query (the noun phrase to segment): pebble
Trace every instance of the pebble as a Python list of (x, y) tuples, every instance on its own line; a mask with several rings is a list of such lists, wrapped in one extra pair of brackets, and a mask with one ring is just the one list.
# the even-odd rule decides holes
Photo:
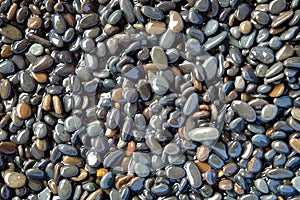
[(33, 72), (40, 72), (44, 70), (46, 70), (51, 67), (54, 62), (54, 60), (51, 56), (47, 55), (40, 57), (36, 60), (37, 61), (33, 63), (32, 68)]
[(22, 38), (22, 33), (19, 29), (14, 26), (7, 24), (6, 24), (0, 28), (0, 34), (8, 38), (9, 39), (16, 41), (17, 40), (21, 40)]
[(269, 9), (268, 9), (271, 14), (280, 14), (284, 9), (285, 11), (286, 5), (286, 0), (274, 0), (272, 1), (271, 1), (269, 5)]
[(270, 64), (274, 62), (274, 58), (275, 58), (274, 54), (272, 50), (266, 47), (256, 46), (258, 47), (253, 47), (250, 52), (252, 56), (261, 62), (265, 64)]
[(16, 107), (17, 116), (21, 119), (27, 119), (30, 115), (31, 117), (31, 110), (30, 106), (26, 103), (22, 102), (23, 103), (19, 103)]
[(154, 46), (150, 52), (150, 54), (152, 61), (159, 70), (164, 70), (168, 68), (168, 60), (166, 55), (164, 51), (161, 47), (157, 46), (155, 46), (155, 48)]
[(228, 33), (225, 31), (224, 31), (219, 34), (215, 36), (208, 39), (203, 45), (204, 50), (207, 51), (217, 46), (221, 43), (222, 43), (225, 38), (227, 37)]
[(273, 120), (276, 116), (278, 111), (278, 107), (277, 106), (272, 104), (267, 104), (269, 105), (264, 106), (261, 112), (261, 116), (263, 120), (269, 121)]
[(202, 183), (202, 180), (200, 171), (198, 167), (195, 163), (191, 161), (187, 161), (184, 165), (184, 168), (186, 172), (187, 176), (187, 178), (191, 186), (191, 187), (195, 188), (195, 189), (200, 187)]
[(185, 175), (186, 174), (184, 169), (180, 167), (170, 167), (166, 169), (166, 176), (171, 179), (180, 179), (184, 177)]
[(251, 32), (252, 28), (252, 23), (250, 21), (246, 20), (247, 21), (243, 21), (239, 26), (239, 29), (242, 34), (249, 34)]
[(168, 27), (169, 25), (169, 29), (174, 32), (179, 32), (183, 30), (184, 26), (183, 20), (180, 14), (177, 12), (173, 10), (171, 10), (169, 14), (170, 21)]
[(242, 21), (247, 18), (250, 14), (251, 13), (251, 9), (250, 5), (246, 3), (242, 3), (242, 4), (238, 6), (236, 11), (235, 12), (235, 16), (237, 20)]
[(275, 55), (277, 61), (282, 61), (288, 58), (293, 56), (294, 52), (294, 49), (292, 45), (284, 45), (283, 47), (279, 49)]
[(65, 200), (69, 199), (72, 195), (72, 186), (69, 180), (65, 179), (64, 179), (60, 181), (58, 187), (58, 194), (60, 198), (60, 199)]
[(67, 118), (64, 123), (64, 128), (65, 126), (66, 131), (71, 132), (73, 132), (81, 127), (81, 123), (82, 123), (80, 118), (76, 116), (71, 116)]
[(293, 187), (299, 192), (300, 192), (300, 177), (298, 176), (296, 177), (294, 177), (291, 182), (292, 182)]
[(29, 18), (27, 22), (27, 27), (31, 29), (35, 30), (40, 28), (42, 24), (42, 19), (40, 17), (36, 16)]
[(296, 138), (291, 138), (289, 142), (290, 145), (293, 149), (294, 150), (298, 153), (300, 153), (300, 140)]
[(29, 51), (32, 55), (36, 56), (39, 56), (43, 54), (44, 50), (44, 48), (41, 44), (35, 43), (34, 44), (33, 43), (29, 49)]
[(26, 183), (26, 176), (24, 174), (16, 172), (6, 172), (4, 176), (4, 179), (5, 185), (6, 183), (8, 187), (13, 188), (19, 188), (23, 187)]
[(157, 21), (151, 20), (153, 21), (149, 21), (145, 26), (145, 29), (147, 33), (156, 35), (161, 34), (166, 31), (166, 24), (163, 22)]
[(4, 60), (6, 61), (2, 61), (0, 64), (0, 74), (4, 74), (5, 75), (14, 73), (15, 69), (15, 66), (13, 62), (8, 60)]
[(188, 133), (191, 140), (198, 142), (203, 142), (207, 141), (214, 140), (218, 139), (220, 135), (219, 131), (215, 128), (209, 127), (200, 127), (202, 128), (197, 128), (192, 130)]
[(217, 32), (219, 28), (219, 24), (217, 20), (212, 19), (208, 21), (205, 25), (203, 29), (204, 32), (207, 37), (208, 35), (208, 37), (213, 35)]
[(281, 180), (284, 179), (292, 178), (294, 176), (293, 172), (290, 171), (285, 169), (279, 168), (275, 168), (277, 169), (271, 169), (267, 171), (266, 176), (271, 179)]
[(264, 179), (260, 178), (258, 179), (256, 179), (254, 183), (254, 184), (257, 189), (258, 190), (263, 193), (265, 194), (269, 193), (269, 189), (267, 183)]
[(231, 105), (232, 109), (242, 118), (250, 122), (251, 122), (255, 121), (256, 117), (256, 114), (253, 108), (246, 103), (241, 101), (235, 100), (231, 103)]

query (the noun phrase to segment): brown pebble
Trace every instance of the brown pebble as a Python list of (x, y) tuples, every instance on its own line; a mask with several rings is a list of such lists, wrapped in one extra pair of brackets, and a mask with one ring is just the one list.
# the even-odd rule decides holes
[(13, 142), (1, 142), (0, 145), (0, 153), (5, 154), (12, 154), (16, 152), (17, 148), (17, 144)]
[(1, 48), (1, 53), (0, 54), (2, 58), (6, 58), (12, 55), (11, 45), (3, 45), (2, 50)]
[(46, 139), (37, 139), (36, 142), (37, 148), (42, 151), (46, 151), (48, 148), (48, 143)]
[(83, 180), (88, 176), (88, 172), (85, 170), (81, 168), (80, 171), (79, 175), (76, 177), (71, 177), (70, 179), (73, 181), (78, 182)]
[(211, 169), (211, 167), (207, 162), (203, 162), (196, 160), (195, 163), (199, 168), (201, 173), (205, 173)]
[(175, 32), (179, 32), (183, 30), (184, 26), (183, 20), (181, 16), (178, 12), (172, 10), (169, 14), (170, 18), (169, 27), (171, 31)]
[(275, 28), (271, 28), (269, 31), (270, 34), (272, 35), (276, 35), (284, 31), (285, 29), (286, 31), (286, 26), (282, 26), (284, 27)]
[(218, 185), (219, 188), (226, 191), (234, 189), (233, 188), (233, 184), (231, 180), (223, 179), (225, 180), (221, 180)]
[(12, 40), (21, 40), (22, 38), (22, 33), (19, 29), (19, 28), (16, 27), (8, 24), (3, 25), (0, 29), (0, 34), (1, 34), (6, 37)]
[(291, 110), (291, 114), (293, 118), (299, 121), (300, 121), (300, 108), (294, 108)]
[(164, 22), (156, 21), (150, 21), (145, 25), (145, 29), (148, 34), (159, 34), (163, 33), (166, 29), (166, 24)]
[(10, 7), (7, 13), (7, 20), (11, 20), (14, 16), (16, 12), (18, 5), (15, 3), (13, 3)]
[(20, 188), (24, 186), (26, 182), (26, 176), (23, 174), (16, 172), (9, 172), (5, 174), (4, 178), (4, 182), (11, 188)]
[(104, 198), (101, 196), (103, 196), (103, 192), (102, 189), (98, 189), (90, 194), (89, 195), (86, 200), (91, 200), (100, 199)]
[(54, 11), (57, 12), (61, 13), (62, 12), (64, 11), (64, 7), (63, 3), (59, 1), (60, 2), (55, 3), (54, 7)]
[(237, 194), (241, 195), (244, 194), (244, 191), (241, 186), (236, 183), (234, 185), (234, 190)]
[(43, 83), (47, 82), (48, 78), (48, 75), (45, 73), (40, 73), (30, 72), (30, 74), (35, 80), (36, 81), (39, 83)]
[(74, 165), (79, 167), (83, 166), (84, 163), (82, 158), (78, 157), (64, 156), (63, 156), (62, 160), (64, 164), (70, 165)]
[(106, 24), (103, 30), (104, 32), (107, 36), (111, 36), (114, 35), (120, 31), (120, 28), (117, 26), (113, 26), (109, 24)]
[(125, 176), (117, 180), (116, 185), (115, 184), (116, 189), (120, 190), (122, 186), (128, 183), (129, 183), (129, 181), (133, 178), (135, 177), (131, 175), (127, 175), (129, 176)]
[(291, 138), (289, 141), (290, 146), (294, 149), (293, 150), (300, 154), (300, 140), (296, 138)]
[(231, 162), (227, 164), (223, 167), (223, 172), (225, 176), (231, 176), (235, 174), (237, 172), (238, 168), (237, 164), (233, 162)]
[(40, 17), (36, 16), (29, 18), (27, 23), (27, 27), (30, 29), (34, 29), (32, 30), (39, 29), (41, 27), (42, 23), (42, 19)]
[(249, 34), (251, 32), (252, 28), (252, 23), (248, 20), (241, 22), (240, 26), (239, 24), (239, 29), (241, 33), (245, 34)]
[(31, 114), (31, 110), (30, 106), (26, 103), (22, 102), (20, 103), (16, 106), (16, 110), (17, 116), (21, 119), (27, 119)]
[(0, 128), (3, 128), (8, 122), (11, 118), (10, 115), (11, 115), (10, 112), (8, 113), (4, 116), (2, 118), (0, 122)]
[(60, 98), (57, 96), (53, 96), (52, 98), (54, 110), (57, 114), (62, 114), (62, 106)]
[(278, 27), (284, 23), (293, 16), (294, 12), (291, 10), (289, 11), (288, 11), (280, 13), (280, 15), (276, 18), (275, 19), (271, 24), (271, 27), (276, 28), (274, 27)]
[(34, 4), (30, 4), (29, 7), (30, 11), (34, 14), (36, 15), (40, 15), (41, 13), (40, 9), (36, 6)]
[(124, 99), (122, 95), (123, 91), (123, 88), (117, 88), (113, 90), (112, 93), (112, 100), (116, 102), (122, 102)]
[(198, 147), (196, 153), (196, 158), (200, 161), (206, 161), (208, 158), (210, 150), (209, 149), (206, 145), (202, 145)]
[(69, 26), (74, 27), (76, 23), (74, 16), (69, 13), (65, 14), (63, 16)]
[(98, 169), (96, 174), (97, 178), (102, 178), (107, 172), (108, 174), (108, 170), (105, 168), (101, 168), (99, 169)]
[(54, 179), (50, 179), (48, 182), (48, 184), (49, 188), (54, 195), (58, 194), (58, 187), (53, 180)]
[(0, 86), (0, 97), (4, 100), (8, 99), (10, 95), (12, 90), (11, 83), (9, 80), (5, 79), (3, 79), (2, 81), (1, 79)]
[(51, 109), (52, 103), (52, 99), (50, 94), (48, 94), (44, 96), (42, 104), (42, 109), (46, 111), (49, 111)]
[(282, 95), (285, 89), (285, 87), (284, 83), (279, 83), (281, 84), (276, 85), (273, 89), (269, 94), (269, 96), (274, 98), (278, 97)]
[(111, 129), (107, 128), (105, 134), (105, 136), (109, 138), (112, 137), (117, 133), (118, 129)]
[(135, 150), (136, 148), (136, 143), (134, 141), (130, 141), (127, 146), (127, 148), (125, 154), (126, 152), (126, 156), (131, 156)]

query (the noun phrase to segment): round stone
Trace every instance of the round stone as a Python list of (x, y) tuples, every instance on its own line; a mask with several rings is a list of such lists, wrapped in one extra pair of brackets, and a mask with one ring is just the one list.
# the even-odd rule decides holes
[(16, 106), (16, 110), (17, 116), (21, 119), (27, 119), (30, 115), (31, 117), (31, 109), (29, 105), (26, 103), (22, 102), (20, 103)]
[(72, 116), (68, 117), (65, 121), (64, 124), (66, 131), (70, 132), (74, 132), (76, 130), (80, 127), (81, 127), (81, 124), (82, 122), (80, 118), (76, 116)]
[(32, 55), (37, 56), (38, 56), (42, 55), (44, 51), (44, 47), (40, 44), (34, 43), (29, 49), (29, 51)]
[(243, 21), (239, 26), (239, 29), (241, 33), (245, 34), (249, 34), (251, 32), (252, 28), (252, 23), (250, 21), (246, 20), (247, 21)]
[(276, 116), (278, 111), (278, 107), (277, 106), (272, 104), (267, 104), (269, 105), (264, 106), (261, 113), (261, 116), (263, 120), (269, 121), (273, 120)]
[(20, 188), (24, 186), (26, 182), (26, 176), (23, 174), (15, 172), (9, 172), (5, 173), (4, 177), (4, 181), (9, 187), (14, 188)]

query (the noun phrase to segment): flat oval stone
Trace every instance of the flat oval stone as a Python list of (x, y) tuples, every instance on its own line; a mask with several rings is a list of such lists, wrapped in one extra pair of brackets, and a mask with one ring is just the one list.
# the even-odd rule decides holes
[(120, 3), (120, 7), (124, 12), (126, 19), (127, 22), (130, 23), (134, 22), (135, 18), (135, 16), (133, 10), (133, 5), (131, 1), (129, 0), (120, 0), (119, 5)]
[(29, 48), (29, 51), (32, 55), (37, 56), (43, 55), (41, 54), (44, 52), (44, 48), (41, 44), (35, 43)]
[(79, 171), (78, 167), (73, 165), (67, 165), (63, 166), (60, 170), (60, 173), (63, 177), (68, 178), (73, 177), (78, 175)]
[(71, 116), (66, 119), (64, 123), (65, 130), (69, 132), (73, 132), (78, 129), (81, 125), (82, 122), (80, 118), (74, 115), (75, 116)]
[(203, 45), (204, 50), (206, 51), (211, 49), (217, 46), (224, 41), (225, 38), (227, 37), (228, 33), (227, 31), (224, 31), (219, 34), (213, 37), (209, 38), (208, 39)]
[(199, 103), (197, 102), (199, 101), (198, 98), (198, 94), (194, 93), (191, 95), (190, 95), (185, 104), (183, 108), (183, 113), (186, 115), (190, 115), (194, 113), (198, 107)]
[(12, 40), (21, 40), (22, 38), (22, 32), (17, 28), (16, 27), (9, 24), (6, 24), (0, 28), (0, 34)]
[(161, 47), (157, 46), (154, 46), (150, 52), (150, 54), (152, 61), (158, 69), (163, 70), (167, 69), (168, 67), (168, 60), (166, 55), (164, 51)]
[(54, 32), (58, 34), (62, 34), (66, 31), (67, 27), (66, 22), (63, 16), (59, 14), (55, 14), (53, 15), (52, 16), (52, 23)]
[(271, 179), (276, 179), (280, 180), (292, 178), (294, 175), (292, 171), (280, 168), (275, 168), (277, 169), (272, 169), (267, 171), (266, 176)]
[(90, 13), (92, 14), (88, 14), (81, 18), (80, 23), (80, 27), (84, 29), (89, 28), (95, 25), (99, 22), (100, 18), (99, 20), (99, 15), (95, 13)]
[(108, 23), (112, 25), (117, 25), (120, 21), (122, 18), (124, 14), (122, 10), (117, 10), (115, 11), (110, 15), (108, 19)]
[(27, 175), (25, 176), (33, 180), (38, 180), (40, 181), (45, 179), (46, 177), (46, 176), (45, 172), (39, 169), (34, 169), (34, 168), (26, 170), (25, 174)]
[(17, 144), (13, 142), (1, 142), (0, 145), (0, 153), (3, 154), (14, 154), (16, 152), (17, 148)]
[(100, 183), (101, 188), (105, 190), (112, 188), (114, 183), (114, 177), (112, 173), (110, 172), (107, 173), (101, 178)]
[(212, 19), (208, 21), (205, 25), (203, 30), (206, 36), (210, 36), (215, 34), (218, 30), (219, 26), (219, 22), (216, 20)]
[(15, 69), (15, 66), (13, 62), (9, 60), (4, 60), (6, 61), (2, 61), (0, 64), (0, 74), (4, 74), (5, 75), (14, 73)]
[(273, 149), (277, 152), (282, 154), (286, 154), (290, 152), (288, 145), (284, 142), (279, 140), (276, 140), (272, 142), (271, 145)]
[(275, 19), (271, 24), (271, 27), (275, 27), (274, 28), (278, 27), (284, 23), (294, 15), (292, 14), (294, 14), (292, 10), (288, 11), (280, 13), (280, 15), (276, 18)]
[(142, 178), (149, 176), (150, 172), (150, 170), (148, 166), (139, 162), (137, 163), (136, 163), (134, 167), (134, 172), (140, 177), (144, 177)]
[(291, 138), (289, 142), (290, 146), (294, 149), (293, 150), (300, 154), (300, 140), (296, 138)]
[(218, 61), (216, 57), (212, 56), (204, 60), (204, 64), (203, 62), (202, 67), (204, 68), (206, 76), (207, 79), (210, 80), (214, 78), (215, 78), (216, 73), (217, 71), (218, 65)]
[(46, 56), (39, 57), (34, 64), (33, 63), (32, 70), (35, 72), (39, 72), (47, 69), (52, 66), (53, 62), (54, 64), (54, 59), (49, 55), (44, 55)]
[(289, 67), (300, 68), (300, 57), (289, 57), (291, 58), (287, 58), (283, 63), (284, 66)]
[(11, 188), (20, 188), (24, 186), (26, 182), (26, 176), (23, 174), (15, 172), (6, 172), (4, 178), (4, 182)]
[(280, 49), (276, 52), (275, 56), (277, 61), (282, 61), (288, 58), (293, 56), (294, 52), (294, 49), (292, 45), (286, 44), (288, 45), (285, 45)]
[(36, 83), (34, 79), (26, 72), (28, 71), (21, 71), (19, 74), (20, 85), (23, 91), (28, 92), (32, 92), (36, 87)]
[(31, 114), (31, 110), (30, 106), (26, 103), (22, 102), (23, 103), (19, 103), (16, 107), (16, 111), (17, 115), (20, 119), (24, 119), (28, 118)]
[(188, 134), (192, 141), (202, 142), (207, 141), (214, 140), (218, 139), (220, 135), (219, 131), (215, 128), (211, 127), (202, 127), (191, 130)]
[(272, 14), (280, 14), (284, 9), (285, 11), (286, 5), (286, 0), (274, 0), (270, 2), (269, 5), (269, 12)]
[(166, 29), (166, 24), (163, 22), (153, 20), (149, 21), (145, 26), (145, 29), (147, 33), (156, 35), (159, 34), (163, 33)]
[(231, 104), (232, 109), (242, 118), (250, 122), (254, 122), (256, 118), (256, 114), (254, 109), (248, 104), (244, 102), (238, 100), (234, 100)]
[(236, 19), (239, 19), (237, 20), (242, 21), (247, 18), (250, 14), (252, 9), (251, 9), (250, 5), (246, 3), (241, 3), (243, 4), (240, 4), (237, 8), (235, 12)]
[(183, 30), (184, 26), (183, 20), (180, 14), (177, 12), (173, 10), (171, 10), (169, 14), (170, 21), (168, 27), (169, 25), (169, 29), (174, 32), (181, 32), (179, 31)]
[(171, 179), (179, 179), (184, 177), (186, 173), (184, 169), (181, 167), (170, 167), (166, 169), (166, 176)]
[(156, 9), (157, 8), (154, 8), (150, 6), (144, 6), (141, 8), (141, 12), (147, 17), (154, 20), (161, 20), (163, 19), (163, 15), (161, 11)]
[(72, 193), (72, 186), (69, 180), (65, 179), (64, 179), (60, 181), (58, 187), (58, 194), (60, 198), (60, 199), (65, 200), (69, 199), (71, 197)]
[(191, 187), (195, 188), (199, 188), (201, 186), (202, 182), (201, 173), (198, 167), (194, 162), (190, 161), (189, 161), (185, 163), (184, 168), (186, 172), (187, 176), (187, 178), (191, 186)]
[(264, 106), (261, 113), (261, 116), (263, 120), (269, 121), (273, 120), (276, 116), (278, 111), (278, 107), (277, 106), (272, 104), (267, 104), (269, 105)]

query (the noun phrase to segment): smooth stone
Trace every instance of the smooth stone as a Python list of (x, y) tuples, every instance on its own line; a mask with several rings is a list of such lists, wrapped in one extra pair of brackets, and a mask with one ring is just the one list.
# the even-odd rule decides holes
[(166, 176), (171, 179), (179, 179), (184, 177), (186, 173), (185, 174), (185, 170), (181, 167), (170, 167), (166, 169)]
[(299, 121), (300, 121), (300, 108), (294, 108), (291, 110), (291, 114), (293, 118)]
[(145, 29), (147, 33), (156, 35), (159, 34), (160, 34), (166, 31), (166, 24), (163, 22), (152, 20), (153, 21), (149, 21), (145, 26)]
[(203, 62), (202, 67), (204, 68), (207, 80), (211, 80), (216, 77), (215, 76), (217, 71), (218, 65), (218, 61), (216, 57), (215, 57), (212, 56), (208, 58), (204, 60), (204, 64)]
[(288, 145), (284, 142), (279, 140), (276, 140), (271, 143), (271, 147), (277, 152), (282, 154), (286, 154), (290, 152)]
[(122, 10), (117, 10), (115, 11), (110, 15), (108, 19), (108, 23), (112, 25), (116, 25), (120, 22), (123, 17), (124, 14)]
[(171, 48), (174, 43), (176, 36), (176, 32), (171, 31), (169, 28), (165, 31), (165, 32), (160, 38), (159, 42), (159, 46), (160, 46), (165, 49), (167, 49)]
[(254, 109), (248, 104), (244, 102), (236, 100), (234, 100), (231, 104), (232, 109), (242, 118), (250, 122), (254, 122), (256, 118), (256, 114)]
[(273, 49), (277, 50), (281, 48), (282, 44), (282, 43), (281, 39), (277, 36), (275, 36), (271, 38), (269, 42), (269, 46)]
[(34, 168), (26, 170), (25, 174), (27, 175), (25, 176), (33, 180), (36, 180), (40, 181), (45, 180), (46, 176), (45, 172), (39, 169), (35, 169)]
[(280, 36), (280, 39), (283, 41), (287, 41), (293, 39), (299, 31), (299, 27), (297, 26), (293, 26), (295, 27), (292, 27), (283, 32)]
[(29, 51), (32, 55), (37, 56), (38, 56), (42, 55), (44, 51), (44, 48), (41, 44), (35, 43), (29, 48)]
[(264, 106), (261, 112), (261, 116), (263, 120), (270, 121), (272, 120), (277, 116), (278, 108), (277, 106), (272, 104), (267, 104), (269, 105)]
[(287, 197), (294, 196), (295, 194), (299, 194), (298, 193), (295, 188), (291, 185), (284, 184), (279, 186), (278, 185), (277, 189), (279, 193), (280, 194)]
[(240, 4), (237, 8), (235, 12), (235, 16), (237, 20), (242, 21), (247, 18), (250, 14), (252, 9), (251, 9), (250, 5), (246, 3), (241, 3), (243, 4)]
[(159, 196), (163, 196), (167, 195), (170, 191), (170, 190), (169, 186), (163, 183), (158, 183), (160, 184), (154, 185), (151, 189), (151, 190), (155, 195)]
[(142, 14), (151, 19), (156, 20), (162, 20), (163, 18), (163, 13), (159, 10), (150, 6), (146, 6), (146, 5), (142, 7), (141, 10)]
[(278, 106), (281, 107), (290, 107), (292, 104), (292, 99), (288, 96), (281, 96), (283, 97), (275, 98), (273, 101), (273, 103)]
[(196, 128), (192, 130), (188, 133), (191, 140), (198, 142), (203, 142), (207, 141), (214, 140), (218, 139), (220, 135), (219, 131), (215, 128), (211, 127), (199, 127), (201, 128)]
[(196, 56), (199, 55), (202, 49), (200, 43), (197, 39), (191, 38), (187, 40), (186, 45), (186, 49), (192, 56)]
[(81, 40), (80, 45), (81, 49), (86, 52), (88, 53), (94, 50), (95, 48), (95, 41), (91, 38), (85, 38)]
[(274, 28), (278, 27), (284, 23), (292, 17), (294, 13), (293, 12), (291, 9), (290, 11), (282, 12), (281, 12), (277, 18), (275, 18), (271, 24), (271, 27), (275, 27)]
[(139, 162), (137, 163), (136, 163), (134, 167), (134, 171), (138, 176), (143, 178), (149, 176), (150, 172), (150, 170), (148, 166)]
[(271, 14), (279, 14), (283, 11), (285, 10), (286, 6), (286, 0), (274, 0), (270, 2), (269, 5), (269, 9), (268, 9)]
[(6, 75), (11, 74), (15, 72), (15, 66), (13, 62), (9, 60), (4, 60), (6, 61), (2, 61), (0, 64), (0, 74), (2, 74)]
[(266, 64), (270, 64), (274, 62), (274, 58), (275, 58), (274, 54), (272, 50), (266, 47), (256, 46), (258, 47), (253, 47), (250, 52), (253, 57), (257, 59), (261, 62)]
[(299, 192), (300, 192), (300, 177), (298, 176), (296, 177), (294, 177), (291, 182), (292, 182), (292, 186)]
[(54, 32), (58, 34), (62, 34), (66, 31), (67, 27), (66, 22), (63, 16), (59, 14), (55, 14), (53, 15), (52, 16), (52, 23)]
[(32, 112), (31, 113), (31, 109), (30, 106), (26, 103), (22, 102), (18, 104), (17, 104), (16, 108), (16, 112), (17, 116), (21, 119), (26, 119), (30, 116)]
[(120, 150), (119, 150), (112, 152), (108, 154), (105, 158), (103, 162), (103, 164), (105, 168), (110, 167), (112, 167), (118, 165), (123, 159), (125, 155), (124, 151)]
[(58, 146), (58, 150), (63, 154), (69, 156), (73, 156), (73, 157), (78, 155), (78, 151), (77, 151), (76, 147), (66, 144), (59, 144)]
[(157, 76), (157, 77), (153, 79), (151, 85), (153, 90), (156, 94), (161, 95), (165, 94), (169, 89), (169, 83), (166, 78), (165, 78), (162, 76)]
[(186, 115), (190, 115), (194, 113), (198, 107), (198, 103), (199, 99), (198, 98), (198, 94), (194, 93), (193, 94), (189, 96), (183, 108), (183, 113)]
[(65, 130), (69, 132), (73, 132), (81, 127), (81, 124), (82, 122), (80, 118), (74, 115), (75, 116), (71, 116), (66, 119), (64, 123)]
[(288, 58), (293, 56), (294, 52), (294, 49), (292, 45), (284, 45), (283, 47), (276, 52), (275, 56), (277, 61), (282, 61)]
[(266, 71), (265, 77), (267, 78), (271, 78), (277, 75), (281, 72), (282, 72), (284, 68), (283, 69), (283, 64), (280, 62), (278, 62), (274, 64)]
[(252, 19), (254, 19), (257, 23), (262, 25), (266, 25), (270, 22), (270, 18), (268, 14), (265, 12), (257, 10), (253, 10), (255, 11), (252, 11), (251, 15)]
[(283, 63), (284, 66), (289, 67), (300, 68), (300, 57), (289, 57), (291, 58), (287, 58)]
[(204, 32), (207, 37), (208, 35), (208, 37), (215, 34), (218, 30), (219, 26), (219, 22), (216, 20), (212, 19), (208, 21), (205, 25), (203, 29)]
[(21, 40), (22, 38), (22, 32), (16, 27), (9, 24), (6, 24), (0, 28), (0, 34), (8, 38), (8, 39), (15, 40), (13, 41), (17, 40)]
[(226, 37), (227, 37), (228, 33), (227, 31), (224, 31), (219, 34), (215, 36), (208, 39), (203, 45), (204, 50), (206, 51), (211, 49), (217, 46), (223, 42)]
[(235, 63), (239, 65), (241, 64), (243, 60), (242, 55), (239, 49), (234, 47), (229, 49), (229, 54), (233, 61)]
[(64, 46), (64, 42), (63, 41), (62, 36), (59, 35), (53, 31), (49, 33), (49, 39), (51, 43), (52, 44), (57, 47), (60, 48), (62, 48)]
[(169, 14), (170, 21), (168, 27), (169, 25), (169, 29), (174, 32), (178, 32), (182, 31), (184, 27), (184, 23), (182, 18), (181, 15), (177, 12), (173, 10), (171, 10)]
[(277, 169), (271, 169), (267, 171), (266, 176), (271, 179), (281, 180), (286, 179), (292, 178), (294, 175), (292, 171), (280, 168), (275, 168)]
[(269, 191), (269, 189), (267, 183), (264, 179), (260, 178), (254, 181), (254, 184), (257, 189), (258, 190), (263, 193), (267, 194)]
[(51, 67), (54, 62), (54, 60), (50, 55), (47, 55), (40, 57), (33, 63), (32, 68), (33, 72), (40, 72), (44, 70), (46, 70)]
[(157, 46), (155, 46), (155, 48), (154, 46), (150, 52), (150, 54), (152, 61), (159, 70), (164, 70), (168, 68), (168, 59), (164, 51), (161, 47)]
[(38, 194), (38, 199), (51, 200), (51, 191), (47, 186), (43, 191)]
[(129, 0), (120, 0), (119, 4), (121, 9), (122, 11), (123, 9), (126, 19), (126, 21), (129, 23), (131, 23), (135, 21), (135, 16), (133, 10), (133, 3)]
[[(91, 14), (84, 15), (80, 20), (80, 27), (84, 29), (89, 28), (95, 25), (100, 21), (99, 16), (99, 15), (95, 13), (91, 13)], [(121, 5), (122, 0), (120, 3)]]
[(241, 200), (259, 200), (259, 197), (255, 194), (245, 194), (247, 195), (242, 195), (240, 199)]
[(267, 39), (269, 38), (269, 32), (267, 28), (266, 28), (259, 30), (256, 40), (257, 43), (259, 43), (263, 42)]
[(196, 24), (201, 24), (203, 22), (203, 18), (200, 12), (200, 11), (193, 7), (189, 10), (188, 15), (188, 19), (191, 23)]
[(69, 199), (72, 195), (72, 186), (69, 180), (65, 179), (64, 179), (60, 181), (58, 187), (58, 194), (60, 198), (60, 199), (65, 200)]
[(190, 184), (192, 188), (199, 188), (201, 186), (202, 182), (201, 173), (198, 167), (195, 163), (191, 161), (187, 161), (184, 165), (184, 168), (186, 172), (188, 181)]
[(21, 71), (19, 74), (20, 85), (23, 91), (26, 92), (30, 92), (34, 91), (34, 90), (36, 87), (36, 83), (34, 79), (25, 71)]
[(201, 12), (207, 12), (209, 9), (211, 4), (209, 0), (197, 0), (194, 5), (195, 9), (196, 8)]
[(260, 148), (264, 148), (268, 146), (270, 143), (270, 142), (269, 138), (265, 135), (259, 134), (257, 134), (253, 136), (251, 140), (253, 143), (255, 145)]
[(26, 176), (23, 174), (16, 172), (7, 172), (6, 174), (5, 172), (4, 179), (3, 177), (5, 183), (11, 188), (20, 188), (24, 186), (26, 182)]
[(132, 179), (131, 179), (129, 183), (128, 184), (128, 185), (131, 190), (132, 191), (137, 193), (141, 192), (144, 187), (145, 178), (144, 180), (144, 178), (136, 177)]
[(208, 164), (213, 168), (217, 169), (221, 169), (225, 164), (223, 160), (217, 155), (215, 154), (211, 154), (208, 159)]
[(79, 171), (78, 167), (73, 165), (67, 165), (63, 166), (60, 170), (60, 173), (63, 177), (68, 178), (73, 177), (78, 175)]
[(242, 34), (249, 34), (251, 32), (252, 28), (252, 23), (250, 21), (246, 20), (247, 21), (243, 21), (239, 26), (239, 29)]
[(111, 189), (113, 187), (114, 183), (114, 174), (113, 176), (112, 172), (109, 172), (107, 173), (102, 177), (100, 181), (100, 185), (103, 190)]

